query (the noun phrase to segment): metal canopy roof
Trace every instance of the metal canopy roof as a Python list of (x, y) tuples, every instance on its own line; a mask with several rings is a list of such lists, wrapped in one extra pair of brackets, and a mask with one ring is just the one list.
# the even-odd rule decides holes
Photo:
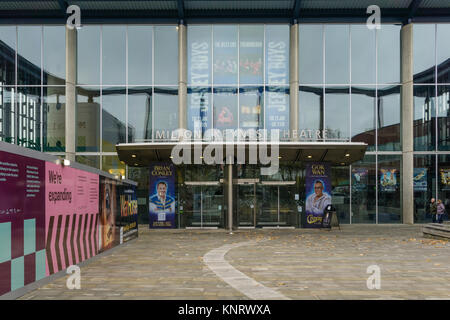
[[(200, 0), (49, 0), (0, 0), (0, 23), (65, 23), (66, 17), (66, 8), (71, 5), (78, 5), (82, 10), (82, 24), (101, 23), (177, 23), (181, 20), (186, 23), (263, 22), (291, 22), (297, 19), (301, 22), (365, 22), (368, 16), (365, 9), (375, 2), (371, 0)], [(377, 0), (376, 4), (381, 8), (382, 22), (391, 23), (406, 23), (409, 19), (414, 22), (436, 22), (445, 21), (450, 22), (450, 1), (446, 0)]]
[[(325, 161), (340, 165), (347, 165), (363, 159), (368, 144), (356, 142), (278, 142), (280, 161), (286, 162)], [(152, 143), (129, 143), (116, 145), (119, 159), (130, 166), (148, 166), (150, 162), (161, 161), (171, 161), (170, 157), (173, 149), (176, 145), (184, 147), (191, 150), (191, 163), (194, 164), (199, 160), (194, 161), (194, 146), (201, 146), (202, 150), (202, 154), (206, 146), (217, 147), (222, 148), (224, 160), (226, 157), (226, 149), (227, 143), (193, 142), (156, 142)], [(234, 156), (238, 154), (237, 147), (241, 146), (245, 147), (245, 160), (247, 164), (249, 160), (249, 142), (236, 142), (230, 144), (234, 146)], [(258, 146), (266, 145), (269, 155), (272, 146), (270, 142), (252, 142)]]

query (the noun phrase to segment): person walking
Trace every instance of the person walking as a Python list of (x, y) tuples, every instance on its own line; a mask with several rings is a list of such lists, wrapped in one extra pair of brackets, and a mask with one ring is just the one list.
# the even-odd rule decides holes
[(430, 213), (432, 218), (432, 222), (434, 223), (438, 221), (436, 221), (437, 209), (437, 205), (435, 199), (436, 198), (431, 198), (430, 207)]
[(437, 203), (437, 216), (436, 218), (437, 222), (442, 224), (443, 222), (443, 217), (445, 213), (445, 206), (440, 199), (439, 199)]

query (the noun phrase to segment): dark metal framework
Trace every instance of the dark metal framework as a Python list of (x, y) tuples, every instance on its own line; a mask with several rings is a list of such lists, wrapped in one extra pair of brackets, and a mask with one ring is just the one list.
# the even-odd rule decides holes
[[(251, 0), (243, 2), (228, 0), (203, 1), (195, 0), (149, 0), (145, 1), (121, 0), (46, 0), (42, 1), (32, 0), (0, 0), (0, 24), (30, 24), (34, 23), (43, 24), (58, 24), (65, 23), (67, 18), (66, 9), (73, 4), (80, 6), (83, 24), (107, 23), (149, 23), (154, 24), (171, 23), (237, 23), (241, 22), (290, 23), (319, 23), (323, 22), (340, 23), (364, 23), (369, 16), (366, 12), (366, 1), (362, 1), (359, 7), (350, 7), (355, 1), (339, 0), (314, 1), (300, 0), (275, 0), (271, 1)], [(450, 22), (450, 2), (440, 1), (436, 2), (419, 0), (401, 1), (393, 6), (392, 2), (381, 0), (379, 5), (381, 9), (381, 23), (394, 23), (405, 24), (413, 22)]]

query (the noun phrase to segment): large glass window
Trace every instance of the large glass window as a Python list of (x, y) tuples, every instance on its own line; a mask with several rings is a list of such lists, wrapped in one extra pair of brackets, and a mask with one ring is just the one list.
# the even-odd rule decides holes
[(350, 82), (349, 53), (350, 49), (349, 40), (349, 25), (325, 25), (325, 82), (328, 84), (347, 84)]
[(350, 108), (349, 106), (350, 102), (349, 87), (325, 87), (325, 118), (326, 140), (348, 140), (350, 133), (349, 129), (350, 121), (349, 115), (350, 113)]
[(366, 154), (362, 160), (351, 165), (352, 195), (352, 202), (351, 209), (352, 223), (376, 223), (376, 182), (377, 178), (376, 167), (376, 156)]
[(400, 194), (401, 178), (400, 166), (401, 160), (401, 155), (378, 155), (378, 223), (401, 223), (402, 221)]
[(382, 25), (381, 29), (378, 32), (378, 47), (378, 80), (377, 82), (381, 84), (396, 83), (400, 82), (400, 33), (401, 27), (396, 25)]
[(99, 85), (100, 83), (100, 26), (83, 26), (78, 32), (77, 42), (78, 40), (77, 62), (77, 78), (79, 84), (88, 85)]
[(52, 152), (65, 152), (65, 87), (44, 87), (43, 90), (43, 131), (43, 151)]
[(435, 165), (436, 155), (414, 155), (414, 174), (413, 178), (414, 192), (414, 223), (422, 223), (431, 222), (432, 220), (429, 209), (430, 199), (436, 196), (436, 174)]
[(377, 119), (378, 125), (378, 151), (401, 151), (400, 136), (400, 86), (378, 86), (378, 92), (377, 105), (378, 115)]
[(115, 156), (102, 156), (102, 170), (116, 176), (121, 177), (126, 175), (126, 167), (124, 163), (120, 161), (117, 155), (113, 155)]
[(152, 41), (153, 33), (153, 27), (149, 26), (128, 26), (128, 85), (152, 85), (152, 52), (153, 45)]
[(300, 84), (321, 84), (324, 82), (323, 77), (323, 61), (324, 63), (323, 54), (323, 25), (299, 25), (299, 80)]
[(44, 70), (43, 77), (43, 85), (65, 85), (66, 73), (65, 66), (66, 68), (66, 59), (65, 36), (65, 26), (43, 26), (43, 66)]
[(16, 143), (16, 115), (15, 89), (11, 87), (0, 87), (0, 141), (11, 143)]
[(450, 32), (450, 24), (437, 24), (437, 36), (436, 34), (437, 41), (437, 54), (436, 52), (437, 60), (437, 69), (438, 75), (437, 79), (439, 83), (450, 83), (450, 72), (449, 68), (450, 62), (450, 44), (448, 39)]
[(376, 91), (374, 87), (351, 87), (351, 138), (352, 142), (363, 142), (368, 144), (368, 150), (372, 152), (375, 148), (376, 140), (375, 129), (376, 117), (375, 113)]
[(145, 87), (128, 88), (128, 142), (147, 142), (152, 140), (152, 121), (153, 109), (152, 88)]
[(264, 51), (264, 25), (240, 25), (239, 30), (239, 78), (240, 84), (259, 84), (263, 83), (264, 65), (263, 61)]
[(170, 88), (155, 88), (154, 91), (155, 110), (154, 119), (154, 131), (155, 129), (154, 138), (156, 140), (166, 140), (171, 138), (171, 132), (179, 128), (178, 117), (178, 90)]
[(323, 130), (324, 108), (324, 91), (322, 87), (312, 87), (300, 86), (299, 99), (299, 126), (300, 130)]
[(214, 84), (238, 84), (238, 45), (237, 47), (238, 26), (230, 25), (225, 26), (221, 25), (214, 25), (213, 28), (214, 49), (213, 66), (213, 70)]
[(189, 26), (188, 31), (188, 84), (194, 86), (204, 86), (211, 85), (212, 81), (211, 77), (212, 65), (212, 48), (211, 44), (212, 38), (212, 26), (208, 25), (209, 26)]
[(41, 151), (41, 145), (40, 141), (41, 133), (41, 87), (17, 87), (17, 114), (18, 118), (17, 135), (17, 139), (18, 145)]
[(435, 83), (435, 32), (436, 26), (433, 24), (414, 24), (413, 27), (414, 63), (414, 83)]
[(18, 71), (17, 85), (41, 85), (41, 45), (42, 27), (38, 26), (18, 26), (18, 51), (17, 55)]
[(351, 25), (351, 82), (357, 84), (376, 84), (376, 56), (375, 58), (376, 50), (376, 29), (368, 29), (366, 25)]
[(102, 88), (102, 152), (115, 152), (116, 150), (115, 145), (119, 143), (126, 143), (126, 92), (125, 88), (119, 87), (112, 87), (110, 88)]
[(154, 26), (155, 48), (155, 55), (154, 68), (155, 66), (154, 83), (157, 85), (178, 85), (178, 29), (174, 26)]
[(77, 92), (77, 152), (99, 152), (100, 150), (100, 88), (96, 87), (78, 87)]
[(229, 129), (233, 129), (237, 128), (238, 124), (237, 99), (237, 90), (233, 88), (228, 88), (224, 87), (222, 88), (214, 88), (214, 98), (213, 102), (214, 104), (213, 108), (214, 112), (214, 127), (220, 130)]
[(413, 125), (414, 135), (414, 150), (419, 151), (430, 151), (436, 149), (435, 122), (436, 107), (435, 98), (435, 86), (414, 86), (414, 121)]
[(11, 85), (15, 85), (15, 67), (16, 45), (16, 26), (0, 26), (0, 80), (1, 84)]
[(282, 132), (289, 129), (289, 87), (267, 87), (265, 94), (265, 100), (263, 109), (265, 114), (265, 128), (268, 130), (280, 130), (280, 140), (283, 136)]
[(255, 88), (251, 87), (244, 87), (240, 89), (239, 104), (240, 104), (239, 111), (240, 109), (239, 118), (239, 128), (246, 130), (252, 129), (257, 130), (264, 128), (263, 99), (264, 101), (263, 91), (262, 87)]
[(102, 85), (122, 85), (126, 84), (126, 26), (102, 26)]
[(450, 151), (450, 86), (446, 86), (438, 85), (437, 88), (437, 116), (438, 121), (437, 125), (438, 131), (438, 150), (445, 151)]
[(188, 128), (194, 135), (194, 139), (199, 139), (204, 136), (204, 135), (207, 130), (212, 128), (212, 103), (211, 88), (199, 88), (195, 87), (188, 89), (188, 118), (187, 125), (188, 123)]

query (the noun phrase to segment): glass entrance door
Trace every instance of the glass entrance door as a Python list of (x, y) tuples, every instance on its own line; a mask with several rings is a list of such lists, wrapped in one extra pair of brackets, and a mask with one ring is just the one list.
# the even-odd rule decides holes
[(255, 195), (255, 183), (251, 184), (244, 184), (238, 185), (238, 200), (237, 198), (238, 204), (237, 206), (238, 210), (238, 227), (254, 227), (256, 223), (256, 209), (255, 204), (256, 206)]
[(297, 207), (295, 199), (295, 194), (296, 190), (295, 185), (295, 181), (288, 181), (286, 182), (269, 182), (258, 184), (256, 188), (256, 195), (257, 203), (261, 204), (257, 206), (256, 225), (260, 227), (271, 226), (285, 226), (294, 227), (298, 226), (298, 221)]
[(217, 182), (196, 182), (194, 183), (186, 183), (183, 193), (183, 198), (185, 199), (184, 210), (184, 225), (188, 228), (193, 228), (222, 227), (224, 223), (223, 218), (223, 203), (224, 199), (223, 194), (223, 187)]

